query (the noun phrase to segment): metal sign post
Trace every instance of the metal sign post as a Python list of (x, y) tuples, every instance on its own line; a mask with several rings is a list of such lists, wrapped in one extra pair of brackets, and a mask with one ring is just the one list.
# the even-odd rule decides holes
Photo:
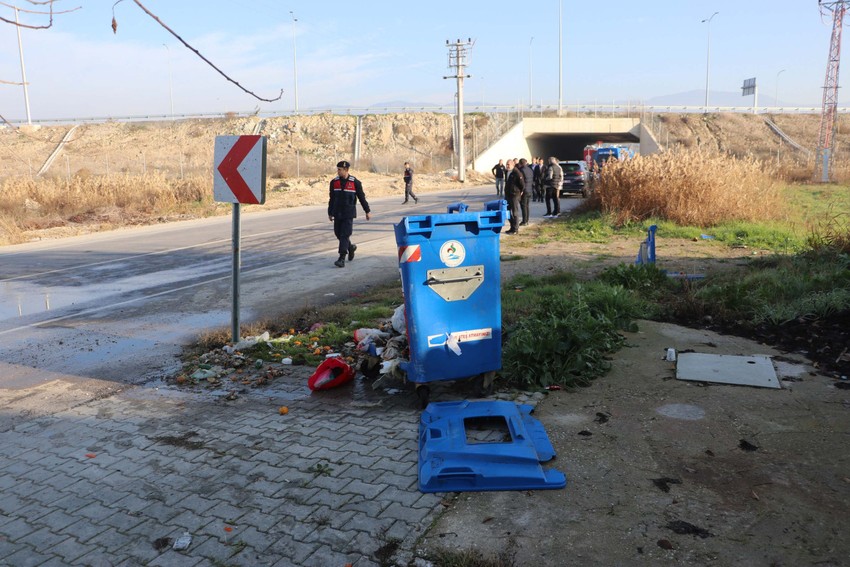
[(240, 209), (241, 205), (238, 203), (233, 203), (232, 218), (232, 318), (232, 340), (235, 344), (240, 341), (240, 323), (239, 319), (240, 307), (240, 290), (239, 281), (241, 262), (241, 226)]
[(266, 157), (266, 137), (257, 135), (243, 136), (216, 136), (214, 167), (214, 201), (233, 203), (232, 220), (232, 340), (236, 344), (240, 339), (240, 324), (239, 319), (240, 301), (239, 278), (241, 263), (241, 228), (240, 207), (242, 203), (261, 204), (265, 203)]

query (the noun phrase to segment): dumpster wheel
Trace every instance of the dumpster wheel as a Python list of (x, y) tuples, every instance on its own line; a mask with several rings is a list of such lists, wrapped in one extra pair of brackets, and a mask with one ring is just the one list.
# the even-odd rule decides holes
[(419, 409), (424, 409), (428, 406), (430, 398), (430, 386), (417, 384), (415, 387), (415, 393), (417, 397)]
[(489, 371), (478, 375), (474, 378), (473, 385), (473, 392), (476, 397), (488, 397), (494, 393), (494, 387), (495, 371)]

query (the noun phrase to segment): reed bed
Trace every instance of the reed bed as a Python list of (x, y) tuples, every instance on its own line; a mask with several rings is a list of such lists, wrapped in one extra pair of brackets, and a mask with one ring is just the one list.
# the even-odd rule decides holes
[(612, 215), (617, 224), (623, 225), (652, 218), (665, 219), (682, 225), (701, 226), (713, 226), (729, 220), (755, 221), (781, 217), (783, 209), (778, 183), (759, 162), (751, 158), (738, 158), (717, 153), (709, 153), (695, 149), (679, 149), (607, 164), (603, 167), (594, 195), (593, 205)]

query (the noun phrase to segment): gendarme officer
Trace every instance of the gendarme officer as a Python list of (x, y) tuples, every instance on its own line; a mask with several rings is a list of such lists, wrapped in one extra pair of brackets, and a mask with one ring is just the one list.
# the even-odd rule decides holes
[(350, 241), (353, 230), (353, 221), (357, 214), (357, 201), (359, 201), (365, 213), (367, 221), (371, 219), (370, 208), (365, 196), (361, 182), (349, 173), (350, 163), (344, 160), (337, 163), (337, 176), (330, 182), (328, 210), (329, 220), (334, 222), (334, 233), (339, 242), (338, 250), (339, 256), (338, 260), (334, 262), (335, 266), (342, 268), (345, 264), (346, 254), (349, 262), (353, 260), (357, 246)]

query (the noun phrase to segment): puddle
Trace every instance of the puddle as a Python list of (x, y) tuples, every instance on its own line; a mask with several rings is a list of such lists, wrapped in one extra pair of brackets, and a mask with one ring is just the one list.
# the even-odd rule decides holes
[[(221, 259), (204, 262), (195, 263), (177, 268), (137, 274), (110, 280), (104, 277), (94, 283), (76, 281), (68, 285), (45, 285), (24, 281), (15, 281), (3, 282), (0, 286), (0, 319), (9, 319), (56, 311), (70, 306), (87, 307), (95, 304), (101, 307), (107, 307), (110, 299), (116, 302), (123, 296), (140, 291), (197, 281), (204, 278), (215, 279), (227, 274), (230, 269), (229, 259)], [(53, 283), (71, 281), (66, 275), (65, 279), (55, 278)], [(103, 271), (108, 267), (99, 267), (98, 270)], [(90, 276), (97, 278), (96, 274)]]

